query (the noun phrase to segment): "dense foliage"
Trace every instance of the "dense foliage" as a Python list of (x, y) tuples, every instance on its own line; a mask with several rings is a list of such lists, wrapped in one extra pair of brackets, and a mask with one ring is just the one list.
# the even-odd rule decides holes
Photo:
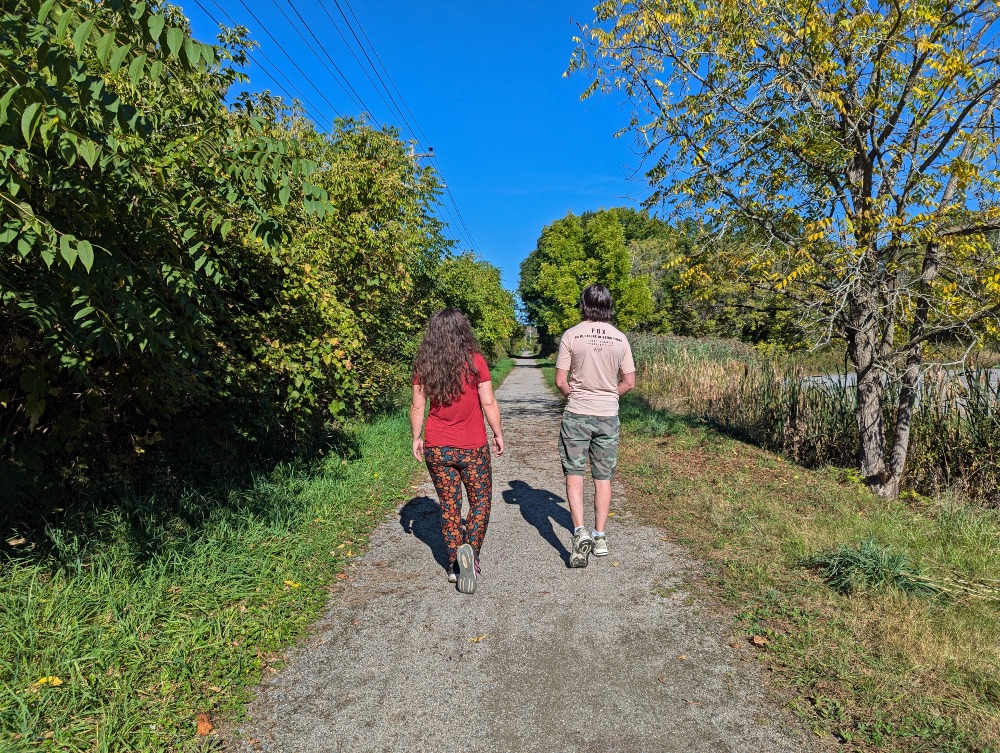
[(221, 469), (228, 458), (305, 447), (331, 421), (367, 413), (386, 403), (405, 382), (409, 358), (426, 315), (445, 303), (466, 309), (488, 349), (501, 351), (514, 328), (513, 305), (494, 268), (468, 255), (454, 255), (444, 227), (433, 215), (438, 188), (436, 175), (408, 155), (394, 130), (343, 119), (331, 134), (320, 134), (300, 113), (268, 95), (246, 96), (227, 106), (230, 85), (239, 80), (247, 42), (238, 32), (224, 32), (221, 47), (196, 42), (177, 8), (119, 1), (21, 0), (6, 4), (0, 22), (0, 355), (0, 482), (7, 503), (80, 489), (109, 470), (129, 476), (152, 454), (169, 465), (182, 449)]

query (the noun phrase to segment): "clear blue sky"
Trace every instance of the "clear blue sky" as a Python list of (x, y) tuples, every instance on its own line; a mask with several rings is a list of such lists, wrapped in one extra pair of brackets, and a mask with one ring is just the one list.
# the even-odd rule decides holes
[[(592, 3), (584, 1), (516, 0), (510, 2), (377, 0), (338, 0), (340, 8), (354, 24), (352, 11), (427, 140), (417, 147), (422, 152), (431, 145), (469, 233), (452, 223), (448, 233), (468, 249), (470, 234), (481, 256), (502, 269), (505, 287), (516, 289), (519, 262), (533, 249), (542, 226), (566, 214), (622, 205), (635, 205), (648, 193), (641, 175), (632, 178), (640, 164), (629, 135), (616, 140), (612, 134), (627, 123), (631, 112), (618, 95), (580, 101), (579, 94), (588, 85), (584, 76), (562, 77), (572, 52), (578, 24), (592, 21)], [(216, 28), (205, 11), (229, 25), (227, 16), (248, 27), (261, 48), (255, 55), (267, 66), (261, 52), (307, 97), (311, 117), (322, 125), (330, 122), (333, 107), (343, 115), (357, 115), (361, 110), (327, 70), (335, 62), (369, 111), (373, 121), (401, 126), (405, 136), (411, 135), (365, 76), (367, 66), (334, 0), (290, 0), (309, 27), (307, 31), (287, 0), (179, 0), (199, 39), (214, 42)], [(248, 68), (252, 89), (281, 91), (255, 63)], [(366, 68), (359, 66), (331, 21), (332, 16)], [(456, 214), (445, 196), (450, 212), (442, 210), (441, 217), (450, 222)], [(299, 73), (281, 50), (287, 52), (308, 78)]]

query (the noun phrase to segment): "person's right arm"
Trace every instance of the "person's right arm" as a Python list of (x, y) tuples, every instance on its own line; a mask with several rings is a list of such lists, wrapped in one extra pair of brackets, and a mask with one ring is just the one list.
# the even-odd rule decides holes
[(555, 384), (560, 393), (567, 399), (570, 394), (570, 386), (568, 381), (568, 377), (572, 364), (572, 353), (569, 341), (565, 332), (561, 338), (556, 362), (555, 377)]
[(568, 380), (569, 369), (564, 369), (556, 368), (555, 373), (555, 383), (557, 388), (563, 396), (568, 398), (570, 393), (570, 388)]
[(410, 419), (412, 442), (412, 449), (414, 457), (420, 461), (424, 460), (423, 449), (424, 451), (424, 443), (422, 435), (426, 404), (426, 397), (420, 384), (413, 384), (410, 411)]

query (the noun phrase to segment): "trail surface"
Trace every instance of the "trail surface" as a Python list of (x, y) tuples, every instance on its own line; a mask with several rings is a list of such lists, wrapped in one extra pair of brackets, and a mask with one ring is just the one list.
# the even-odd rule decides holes
[(780, 712), (767, 707), (756, 668), (741, 649), (731, 648), (722, 626), (694, 603), (687, 586), (697, 575), (697, 564), (659, 532), (621, 513), (619, 488), (609, 529), (610, 555), (581, 570), (567, 568), (570, 521), (556, 447), (561, 409), (532, 361), (524, 359), (498, 390), (509, 452), (494, 461), (493, 515), (482, 554), (483, 574), (476, 594), (467, 597), (446, 582), (436, 499), (429, 483), (374, 533), (372, 545), (308, 639), (290, 655), (288, 665), (262, 687), (232, 750), (292, 753), (527, 753), (780, 752), (811, 749)]

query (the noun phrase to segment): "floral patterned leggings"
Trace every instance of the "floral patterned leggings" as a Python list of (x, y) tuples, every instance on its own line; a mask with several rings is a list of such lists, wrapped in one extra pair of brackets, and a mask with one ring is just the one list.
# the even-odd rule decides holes
[[(448, 551), (449, 563), (456, 560), (458, 547), (464, 543), (470, 544), (478, 555), (485, 536), (490, 516), (492, 495), (492, 474), (490, 454), (488, 444), (475, 449), (433, 446), (425, 446), (424, 455), (427, 466), (441, 504), (442, 516), (442, 531)], [(463, 531), (461, 515), (463, 484), (469, 500), (469, 511)]]

